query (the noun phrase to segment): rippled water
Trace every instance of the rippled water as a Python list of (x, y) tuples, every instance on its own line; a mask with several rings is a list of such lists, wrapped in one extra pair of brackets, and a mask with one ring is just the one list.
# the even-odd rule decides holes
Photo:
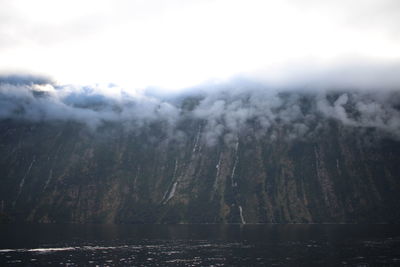
[(164, 266), (362, 266), (400, 266), (400, 227), (396, 225), (321, 225), (312, 225), (115, 225), (0, 225), (0, 266)]

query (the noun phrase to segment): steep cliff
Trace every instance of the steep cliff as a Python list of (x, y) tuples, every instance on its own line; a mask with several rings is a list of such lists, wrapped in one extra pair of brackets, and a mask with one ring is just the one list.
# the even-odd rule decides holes
[(274, 138), (256, 135), (256, 124), (251, 124), (227, 141), (221, 137), (214, 144), (208, 144), (205, 138), (205, 120), (183, 120), (177, 126), (184, 135), (173, 138), (166, 135), (162, 122), (150, 124), (139, 132), (127, 129), (123, 125), (116, 123), (105, 124), (94, 131), (79, 123), (73, 122), (35, 122), (4, 120), (0, 123), (0, 196), (2, 203), (2, 213), (15, 221), (47, 222), (146, 223), (271, 223), (294, 222), (400, 222), (400, 142), (394, 139), (383, 137), (373, 129), (362, 130), (350, 128), (332, 119), (325, 121), (313, 138), (287, 138), (288, 130), (283, 126), (275, 130)]
[(400, 95), (399, 91), (325, 90), (277, 90), (256, 84), (239, 82), (167, 97), (128, 93), (111, 86), (106, 93), (97, 88), (58, 86), (48, 81), (22, 80), (18, 83), (3, 79), (0, 88), (0, 221), (130, 223), (262, 223), (301, 222), (400, 222)]

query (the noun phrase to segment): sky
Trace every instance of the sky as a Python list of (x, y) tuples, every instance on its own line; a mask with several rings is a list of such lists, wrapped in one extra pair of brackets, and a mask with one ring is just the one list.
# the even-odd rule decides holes
[[(186, 138), (179, 125), (188, 118), (203, 122), (202, 137), (211, 145), (222, 139), (229, 144), (236, 140), (239, 133), (251, 128), (258, 129), (256, 135), (274, 138), (283, 127), (287, 130), (286, 138), (314, 138), (328, 121), (335, 120), (350, 128), (363, 130), (376, 129), (381, 134), (400, 140), (400, 0), (268, 0), (167, 0), (0, 0), (0, 121), (11, 119), (30, 121), (77, 121), (95, 130), (109, 122), (119, 122), (131, 130), (145, 129), (152, 123), (162, 121), (170, 138)], [(188, 111), (182, 99), (198, 102)]]
[(241, 1), (237, 0), (75, 0), (0, 0), (0, 75), (20, 73), (48, 76), (58, 84), (116, 84), (130, 91), (151, 87), (161, 88), (167, 92), (176, 91), (210, 81), (228, 80), (236, 76), (244, 76), (271, 84), (285, 86), (353, 87), (370, 88), (387, 87), (391, 89), (400, 89), (399, 67), (400, 63), (400, 2), (396, 0), (272, 0), (268, 1), (254, 0)]

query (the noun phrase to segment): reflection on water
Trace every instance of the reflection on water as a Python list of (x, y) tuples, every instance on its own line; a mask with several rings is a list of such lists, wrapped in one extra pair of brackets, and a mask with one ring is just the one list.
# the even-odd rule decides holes
[(395, 266), (400, 266), (400, 227), (396, 225), (243, 225), (239, 225), (48, 225), (0, 225), (0, 266), (53, 266), (57, 265), (68, 266), (230, 266)]

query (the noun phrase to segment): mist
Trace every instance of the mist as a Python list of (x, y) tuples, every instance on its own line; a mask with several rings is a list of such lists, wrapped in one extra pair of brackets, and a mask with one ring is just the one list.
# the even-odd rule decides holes
[[(233, 143), (241, 133), (253, 129), (255, 136), (273, 139), (285, 129), (284, 134), (286, 139), (313, 138), (328, 121), (332, 120), (349, 129), (372, 129), (396, 139), (400, 137), (400, 91), (395, 89), (398, 81), (384, 79), (380, 89), (376, 80), (372, 85), (358, 82), (359, 76), (350, 81), (348, 75), (340, 87), (337, 81), (341, 79), (336, 76), (331, 84), (329, 79), (324, 79), (324, 86), (321, 86), (321, 79), (315, 84), (310, 82), (311, 76), (304, 75), (297, 82), (298, 86), (294, 86), (295, 81), (289, 79), (286, 84), (269, 83), (264, 81), (240, 77), (228, 81), (203, 84), (175, 94), (161, 93), (151, 89), (140, 91), (128, 91), (113, 84), (88, 86), (60, 85), (45, 77), (30, 75), (2, 75), (0, 79), (0, 121), (8, 120), (40, 122), (74, 121), (94, 132), (107, 123), (119, 123), (128, 131), (139, 131), (152, 124), (161, 122), (169, 138), (184, 138), (185, 132), (178, 126), (185, 120), (199, 121), (202, 129), (202, 137), (207, 144), (214, 145), (221, 139), (228, 144)], [(307, 81), (308, 87), (299, 81)]]

